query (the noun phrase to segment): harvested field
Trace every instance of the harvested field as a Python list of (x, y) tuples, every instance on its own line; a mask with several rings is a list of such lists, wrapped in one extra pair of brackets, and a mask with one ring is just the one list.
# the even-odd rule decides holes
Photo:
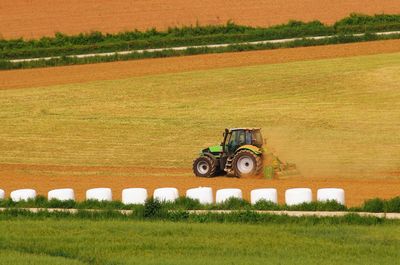
[[(211, 186), (215, 189), (231, 187), (243, 188), (247, 199), (251, 189), (261, 187), (275, 187), (279, 190), (281, 203), (284, 189), (294, 187), (310, 187), (314, 189), (326, 187), (341, 187), (346, 189), (348, 206), (360, 204), (363, 200), (373, 197), (389, 198), (399, 195), (400, 182), (399, 165), (399, 77), (400, 53), (378, 55), (220, 69), (144, 76), (127, 79), (24, 89), (0, 90), (0, 123), (0, 187), (9, 192), (13, 189), (31, 187), (45, 195), (50, 188), (73, 187), (81, 200), (86, 189), (104, 186), (112, 187), (117, 200), (124, 187), (146, 187), (150, 192), (155, 188), (165, 186), (178, 187), (182, 193), (188, 188), (199, 186)], [(193, 159), (201, 148), (217, 143), (223, 128), (237, 126), (261, 126), (268, 142), (282, 159), (297, 164), (304, 176), (277, 180), (216, 178), (212, 179), (193, 178), (190, 168)]]
[[(0, 187), (8, 192), (20, 188), (35, 188), (44, 196), (49, 189), (71, 187), (76, 190), (79, 199), (83, 199), (85, 189), (104, 186), (112, 188), (117, 200), (124, 187), (146, 187), (151, 192), (157, 187), (172, 186), (180, 189), (181, 195), (187, 188), (210, 185), (213, 189), (235, 187), (243, 189), (247, 200), (251, 189), (262, 187), (278, 187), (281, 203), (284, 189), (295, 187), (311, 187), (315, 193), (317, 188), (330, 187), (345, 188), (348, 206), (354, 206), (371, 197), (389, 198), (399, 195), (399, 110), (399, 40), (369, 43), (230, 54), (210, 55), (43, 69), (0, 72), (3, 89), (0, 93)], [(260, 126), (271, 145), (282, 159), (297, 164), (305, 177), (296, 177), (278, 180), (218, 178), (212, 179), (194, 178), (190, 170), (191, 162), (201, 148), (219, 142), (222, 129), (226, 126)], [(352, 56), (356, 54), (370, 54), (376, 55), (310, 61), (305, 60)], [(73, 83), (68, 85), (44, 86), (64, 83)], [(287, 62), (281, 65), (267, 63)], [(377, 55), (383, 52), (398, 52)]]
[(144, 0), (135, 1), (119, 0), (114, 1), (100, 0), (73, 0), (67, 1), (39, 0), (35, 1), (21, 0), (14, 1), (3, 1), (0, 6), (0, 35), (5, 38), (15, 38), (19, 37), (34, 38), (45, 36), (51, 36), (57, 31), (69, 34), (76, 34), (96, 30), (104, 32), (116, 32), (135, 29), (143, 30), (155, 27), (161, 30), (171, 26), (194, 25), (198, 23), (202, 25), (211, 24), (225, 24), (229, 19), (236, 23), (253, 26), (268, 26), (276, 24), (285, 23), (291, 19), (306, 21), (317, 19), (327, 23), (332, 23), (354, 12), (369, 14), (384, 13), (400, 13), (400, 6), (397, 0), (353, 0), (349, 1), (343, 0), (334, 1), (326, 0), (291, 0), (277, 1), (269, 0), (265, 1), (253, 0), (247, 1), (233, 0), (224, 0), (214, 1), (210, 0), (198, 1), (168, 0), (154, 0), (150, 1)]
[(135, 61), (116, 62), (87, 65), (82, 65), (34, 69), (17, 70), (7, 71), (0, 71), (0, 89), (21, 88), (26, 88), (73, 83), (81, 83), (90, 81), (120, 79), (138, 76), (180, 72), (218, 68), (279, 63), (307, 60), (323, 59), (385, 53), (400, 52), (400, 40), (387, 40), (362, 43), (344, 44), (325, 46), (305, 47), (286, 49), (217, 54), (211, 54), (181, 57), (150, 59)]
[[(400, 179), (353, 179), (333, 177), (296, 177), (284, 179), (267, 180), (259, 178), (245, 178), (241, 179), (225, 177), (218, 177), (210, 179), (193, 177), (189, 169), (143, 168), (94, 167), (42, 166), (16, 165), (0, 165), (0, 188), (4, 189), (8, 195), (13, 189), (28, 188), (35, 188), (39, 194), (46, 196), (49, 190), (59, 188), (74, 188), (78, 200), (84, 200), (86, 189), (98, 187), (108, 187), (112, 189), (114, 199), (121, 199), (122, 189), (132, 187), (142, 187), (147, 189), (151, 195), (156, 188), (165, 187), (173, 187), (178, 188), (180, 195), (184, 196), (187, 189), (200, 186), (208, 186), (214, 188), (214, 196), (217, 189), (226, 188), (240, 188), (243, 192), (244, 199), (250, 200), (250, 190), (258, 188), (272, 187), (278, 189), (279, 203), (284, 203), (284, 191), (289, 188), (302, 187), (312, 188), (314, 199), (318, 188), (339, 187), (345, 189), (347, 206), (358, 206), (368, 199), (378, 197), (388, 199), (399, 195)], [(63, 170), (63, 176), (46, 176), (46, 171)], [(37, 176), (24, 172), (33, 168), (38, 171)], [(136, 174), (136, 176), (126, 176), (131, 174)], [(97, 175), (104, 173), (108, 175)]]

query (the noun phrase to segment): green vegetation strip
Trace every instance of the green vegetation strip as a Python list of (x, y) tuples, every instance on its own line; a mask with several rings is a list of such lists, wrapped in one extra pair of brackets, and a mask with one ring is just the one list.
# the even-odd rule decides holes
[[(382, 213), (360, 212), (336, 211), (292, 211), (288, 210), (284, 211), (256, 210), (170, 210), (162, 215), (155, 215), (156, 219), (169, 219), (172, 215), (175, 221), (184, 221), (188, 220), (190, 216), (197, 216), (220, 215), (225, 216), (244, 212), (249, 214), (281, 216), (294, 217), (299, 218), (299, 217), (336, 218), (340, 218), (348, 216), (354, 216), (366, 218), (372, 218), (400, 220), (400, 213)], [(110, 213), (110, 212), (126, 216), (142, 217), (145, 218), (150, 216), (141, 216), (133, 210), (115, 210), (93, 209), (80, 209), (58, 208), (0, 208), (0, 212), (5, 212), (7, 213), (14, 210), (18, 210), (15, 212), (27, 212), (37, 214), (47, 213), (51, 214), (64, 213), (75, 215), (80, 215), (82, 212), (87, 213), (93, 213), (102, 215), (106, 212)], [(176, 216), (181, 216), (181, 219), (176, 219)], [(145, 206), (145, 209), (149, 206)], [(137, 206), (135, 210), (138, 210)], [(142, 214), (142, 211), (138, 212)]]
[(368, 33), (362, 36), (343, 35), (334, 36), (329, 38), (317, 39), (313, 39), (305, 38), (292, 41), (277, 43), (245, 44), (234, 44), (223, 47), (190, 47), (186, 49), (182, 49), (178, 50), (168, 49), (156, 51), (152, 51), (134, 52), (126, 54), (122, 54), (114, 53), (106, 56), (102, 55), (96, 55), (88, 57), (80, 57), (66, 56), (44, 59), (37, 59), (30, 61), (20, 61), (14, 62), (7, 60), (0, 60), (0, 70), (24, 69), (29, 68), (49, 67), (70, 65), (85, 64), (119, 61), (136, 60), (150, 58), (160, 58), (217, 53), (252, 51), (285, 48), (305, 47), (337, 44), (361, 42), (381, 40), (400, 39), (400, 34), (379, 35), (371, 33)]
[(1, 263), (6, 265), (33, 264), (97, 264), (101, 265), (144, 264), (161, 264), (170, 265), (191, 264), (195, 265), (212, 264), (300, 264), (363, 264), (393, 264), (400, 259), (400, 226), (396, 223), (386, 223), (382, 225), (350, 225), (338, 223), (315, 223), (311, 218), (306, 221), (289, 223), (271, 218), (271, 222), (262, 225), (222, 223), (190, 223), (162, 221), (141, 221), (104, 218), (92, 219), (44, 217), (31, 218), (26, 216), (9, 217), (0, 215), (0, 255)]
[[(0, 257), (3, 264), (150, 264), (227, 264), (312, 264), (316, 263), (331, 264), (391, 264), (400, 258), (398, 250), (400, 246), (400, 221), (374, 216), (362, 216), (358, 213), (341, 212), (342, 217), (294, 216), (272, 214), (250, 210), (248, 202), (233, 199), (221, 204), (218, 208), (234, 208), (239, 210), (233, 211), (212, 211), (193, 214), (185, 208), (217, 207), (218, 206), (201, 206), (197, 201), (181, 198), (177, 202), (167, 204), (149, 199), (144, 206), (125, 206), (118, 202), (99, 202), (95, 201), (81, 202), (81, 206), (96, 208), (101, 210), (75, 209), (71, 212), (67, 209), (52, 212), (48, 209), (37, 210), (10, 208), (0, 212)], [(42, 205), (74, 206), (74, 202), (47, 201), (40, 196), (36, 201), (18, 202), (13, 206)], [(312, 207), (318, 205), (335, 209), (339, 206), (330, 202), (325, 204), (314, 203)], [(272, 206), (279, 207), (262, 201), (258, 207)], [(117, 211), (112, 209), (130, 207), (130, 211)], [(384, 202), (399, 201), (398, 197)], [(297, 206), (309, 209), (310, 205)]]
[(361, 216), (373, 216), (383, 218), (399, 219), (400, 215), (392, 214), (386, 215), (386, 213), (400, 213), (400, 197), (396, 197), (388, 200), (378, 199), (378, 198), (365, 201), (362, 206), (349, 208), (334, 201), (305, 203), (293, 206), (281, 205), (262, 200), (253, 205), (244, 200), (232, 198), (222, 203), (203, 205), (199, 201), (184, 197), (181, 197), (174, 202), (160, 202), (152, 198), (148, 199), (144, 205), (128, 205), (124, 204), (120, 201), (102, 201), (90, 200), (79, 202), (71, 200), (67, 201), (49, 200), (42, 196), (39, 196), (33, 200), (15, 202), (10, 199), (0, 201), (0, 211), (6, 211), (13, 209), (17, 209), (29, 211), (35, 213), (43, 211), (54, 212), (63, 212), (75, 214), (80, 210), (99, 211), (115, 211), (119, 213), (127, 215), (138, 214), (145, 216), (155, 216), (178, 212), (184, 212), (188, 214), (200, 215), (215, 214), (230, 214), (236, 211), (245, 211), (260, 214), (266, 214), (296, 216), (312, 216), (314, 215), (323, 217), (336, 216), (343, 216), (346, 214), (357, 214)]
[[(165, 32), (159, 32), (153, 29), (145, 32), (138, 31), (113, 34), (103, 34), (99, 32), (69, 36), (59, 33), (53, 38), (45, 37), (39, 40), (0, 40), (0, 69), (15, 69), (80, 64), (115, 61), (190, 55), (196, 54), (228, 52), (250, 50), (259, 50), (344, 43), (399, 38), (399, 34), (387, 35), (377, 35), (372, 33), (383, 31), (400, 30), (400, 15), (380, 15), (370, 16), (354, 14), (337, 22), (331, 26), (325, 25), (318, 21), (308, 22), (291, 21), (287, 24), (266, 28), (256, 28), (236, 25), (230, 22), (223, 26), (203, 26), (176, 28), (169, 29)], [(206, 45), (231, 43), (232, 45), (225, 47), (201, 47), (178, 50), (165, 50), (149, 52), (138, 52), (127, 54), (115, 54), (108, 56), (96, 56), (83, 58), (69, 57), (71, 55), (107, 52), (129, 51), (141, 49), (162, 48), (168, 48), (181, 46)], [(253, 41), (285, 39), (286, 38), (305, 38), (298, 40), (282, 43), (246, 44), (234, 44)], [(52, 57), (59, 56), (55, 58), (31, 61), (13, 62), (9, 60), (45, 57)], [(308, 39), (305, 37), (320, 36), (329, 36), (334, 34), (335, 37), (324, 39)], [(353, 36), (354, 33), (368, 33), (362, 36)]]
[[(135, 53), (139, 54), (147, 52), (147, 53), (162, 52), (166, 50), (173, 51), (180, 51), (190, 49), (199, 49), (210, 48), (214, 49), (219, 48), (224, 48), (232, 46), (259, 46), (271, 44), (288, 43), (297, 41), (308, 40), (317, 40), (333, 38), (342, 37), (362, 37), (367, 35), (368, 39), (372, 39), (371, 38), (370, 34), (375, 35), (376, 38), (380, 36), (387, 36), (383, 39), (391, 39), (396, 38), (400, 35), (400, 31), (393, 31), (389, 32), (365, 33), (352, 34), (348, 35), (338, 35), (320, 36), (297, 38), (282, 39), (272, 40), (268, 40), (249, 42), (234, 43), (226, 44), (213, 44), (205, 45), (185, 46), (165, 48), (157, 48), (137, 50), (123, 51), (112, 52), (102, 53), (80, 54), (76, 55), (68, 55), (65, 57), (75, 58), (100, 57), (118, 55), (126, 55), (130, 54)], [(52, 57), (45, 57), (22, 59), (13, 59), (8, 61), (13, 63), (34, 61), (45, 60), (58, 59), (63, 56), (54, 56)]]
[(365, 225), (394, 224), (400, 224), (399, 220), (391, 215), (381, 215), (369, 213), (342, 213), (337, 215), (329, 214), (324, 214), (318, 215), (317, 212), (311, 213), (298, 212), (282, 213), (253, 211), (249, 210), (213, 211), (198, 213), (182, 210), (166, 210), (153, 211), (147, 208), (142, 211), (137, 210), (133, 211), (106, 210), (72, 209), (16, 209), (5, 209), (0, 212), (0, 220), (21, 219), (34, 219), (41, 220), (46, 218), (67, 219), (111, 220), (133, 220), (142, 221), (147, 220), (198, 223), (233, 223), (266, 224), (274, 223), (279, 224), (342, 224)]

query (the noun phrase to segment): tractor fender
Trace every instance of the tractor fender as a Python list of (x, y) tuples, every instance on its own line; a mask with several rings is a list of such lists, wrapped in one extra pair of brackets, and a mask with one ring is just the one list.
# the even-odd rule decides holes
[(220, 162), (219, 158), (215, 156), (211, 153), (207, 152), (203, 153), (202, 152), (201, 156), (206, 156), (210, 158), (215, 162), (217, 167), (219, 167), (220, 163)]
[(216, 160), (218, 159), (211, 153), (207, 152), (203, 153), (200, 155), (210, 157), (211, 159)]
[(248, 150), (252, 152), (257, 155), (261, 155), (262, 153), (262, 149), (256, 146), (252, 145), (244, 145), (240, 147), (236, 150), (235, 154), (236, 153), (242, 150)]

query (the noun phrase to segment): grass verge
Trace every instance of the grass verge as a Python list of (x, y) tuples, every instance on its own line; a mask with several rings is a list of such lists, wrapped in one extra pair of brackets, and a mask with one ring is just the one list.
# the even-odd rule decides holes
[(186, 210), (169, 210), (163, 207), (155, 211), (150, 212), (146, 205), (143, 207), (137, 207), (131, 212), (124, 212), (112, 210), (100, 210), (80, 209), (74, 212), (66, 211), (50, 211), (43, 209), (33, 212), (26, 209), (11, 208), (0, 212), (0, 220), (11, 220), (26, 219), (41, 220), (49, 218), (54, 219), (107, 220), (165, 221), (176, 222), (201, 223), (229, 223), (252, 224), (290, 224), (313, 225), (319, 224), (332, 225), (342, 224), (353, 225), (361, 225), (400, 224), (399, 220), (373, 216), (362, 216), (355, 213), (349, 213), (342, 216), (291, 216), (283, 214), (281, 215), (270, 213), (262, 213), (250, 210), (242, 210), (227, 212), (219, 212), (193, 213)]
[(368, 33), (362, 36), (343, 35), (339, 35), (331, 38), (314, 40), (306, 38), (283, 43), (248, 44), (235, 44), (225, 47), (195, 47), (182, 50), (173, 50), (169, 49), (160, 51), (144, 52), (135, 52), (127, 54), (116, 54), (105, 56), (94, 56), (81, 58), (64, 56), (56, 58), (31, 61), (12, 62), (8, 60), (0, 60), (0, 70), (27, 69), (31, 68), (48, 67), (71, 65), (86, 64), (107, 62), (120, 61), (135, 60), (151, 58), (160, 58), (184, 56), (204, 54), (251, 51), (264, 50), (287, 48), (317, 46), (337, 44), (361, 42), (381, 40), (400, 39), (400, 34), (378, 35), (372, 33)]
[(32, 200), (15, 202), (10, 199), (0, 200), (0, 207), (11, 209), (26, 208), (51, 208), (74, 209), (91, 209), (114, 210), (132, 210), (142, 212), (144, 216), (155, 216), (162, 212), (171, 210), (175, 211), (198, 210), (242, 210), (246, 211), (263, 210), (272, 210), (281, 211), (285, 210), (292, 211), (342, 211), (375, 212), (400, 212), (400, 197), (395, 197), (391, 199), (387, 200), (377, 198), (365, 201), (362, 206), (349, 208), (334, 201), (305, 203), (292, 206), (284, 205), (280, 205), (267, 201), (261, 200), (253, 205), (247, 201), (235, 198), (230, 199), (218, 204), (202, 205), (199, 201), (184, 197), (181, 197), (174, 202), (160, 202), (152, 198), (148, 199), (144, 205), (128, 205), (124, 204), (120, 201), (102, 201), (90, 200), (79, 202), (71, 200), (67, 201), (61, 201), (53, 199), (48, 201), (44, 196), (40, 196)]

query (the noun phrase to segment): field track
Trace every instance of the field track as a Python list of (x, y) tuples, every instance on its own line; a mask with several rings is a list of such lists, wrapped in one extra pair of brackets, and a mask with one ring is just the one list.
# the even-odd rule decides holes
[[(151, 195), (155, 188), (164, 187), (175, 187), (179, 189), (180, 195), (184, 196), (187, 189), (200, 186), (210, 186), (215, 190), (222, 188), (241, 188), (245, 199), (249, 200), (250, 190), (257, 188), (273, 187), (278, 189), (279, 202), (284, 203), (284, 192), (286, 188), (303, 187), (312, 188), (314, 199), (318, 188), (335, 187), (345, 188), (347, 206), (357, 206), (367, 199), (378, 197), (383, 198), (391, 198), (399, 195), (400, 179), (356, 179), (332, 177), (297, 177), (275, 180), (267, 180), (257, 177), (242, 179), (223, 177), (218, 177), (210, 179), (194, 177), (190, 169), (143, 168), (137, 167), (89, 167), (69, 166), (9, 165), (2, 164), (0, 168), (0, 187), (6, 191), (7, 197), (13, 189), (28, 188), (34, 188), (42, 195), (47, 196), (47, 192), (52, 189), (69, 187), (74, 189), (78, 200), (83, 200), (87, 189), (98, 187), (112, 187), (114, 199), (121, 199), (121, 189), (132, 187), (144, 187)], [(63, 172), (63, 174), (72, 174), (69, 176), (47, 176), (43, 173), (39, 176), (25, 173), (30, 170), (36, 170), (40, 172)], [(101, 171), (118, 173), (118, 176), (113, 177), (102, 175)], [(76, 171), (85, 171), (88, 176), (73, 176)], [(133, 173), (138, 174), (137, 176), (127, 176)], [(158, 177), (153, 174), (160, 174)]]
[(397, 0), (339, 0), (335, 1), (327, 0), (284, 0), (280, 1), (268, 0), (264, 1), (256, 0), (241, 1), (237, 0), (220, 0), (216, 1), (210, 0), (195, 1), (173, 0), (139, 0), (135, 1), (121, 0), (110, 1), (104, 0), (72, 0), (68, 1), (54, 0), (18, 0), (14, 1), (3, 1), (0, 5), (0, 33), (3, 38), (15, 38), (19, 37), (34, 38), (45, 36), (52, 36), (57, 31), (69, 34), (76, 34), (96, 30), (104, 32), (116, 32), (136, 29), (143, 30), (155, 27), (159, 29), (164, 29), (171, 26), (194, 25), (198, 23), (202, 25), (211, 24), (225, 24), (229, 19), (236, 23), (253, 26), (268, 26), (287, 22), (291, 19), (306, 21), (318, 19), (323, 22), (332, 23), (354, 12), (367, 14), (388, 13), (400, 13), (400, 6)]
[[(107, 57), (117, 55), (124, 55), (137, 53), (156, 52), (160, 52), (169, 50), (174, 51), (180, 51), (187, 50), (191, 48), (217, 48), (228, 47), (232, 45), (255, 45), (285, 43), (290, 43), (301, 40), (305, 39), (310, 40), (315, 40), (330, 39), (338, 35), (329, 35), (327, 36), (318, 36), (302, 38), (293, 38), (281, 39), (267, 40), (248, 42), (228, 43), (203, 45), (183, 46), (164, 48), (145, 49), (133, 50), (110, 52), (94, 53), (84, 54), (68, 55), (65, 57), (72, 58), (78, 58), (101, 57)], [(28, 62), (44, 60), (59, 59), (63, 56), (50, 56), (48, 57), (39, 57), (20, 59), (13, 59), (8, 61), (14, 63), (23, 62)], [(390, 36), (399, 35), (400, 31), (392, 31), (390, 32), (379, 32), (373, 33), (379, 36)], [(358, 34), (352, 34), (352, 36), (356, 36), (358, 37), (367, 35), (364, 33), (360, 33)]]
[(400, 52), (400, 40), (387, 40), (361, 43), (345, 44), (322, 46), (272, 50), (217, 54), (211, 54), (192, 56), (165, 58), (94, 64), (32, 69), (4, 71), (0, 71), (0, 89), (25, 88), (62, 84), (87, 82), (101, 80), (108, 80), (128, 78), (128, 77), (178, 72), (218, 68), (290, 62), (294, 61), (309, 60), (366, 55)]

